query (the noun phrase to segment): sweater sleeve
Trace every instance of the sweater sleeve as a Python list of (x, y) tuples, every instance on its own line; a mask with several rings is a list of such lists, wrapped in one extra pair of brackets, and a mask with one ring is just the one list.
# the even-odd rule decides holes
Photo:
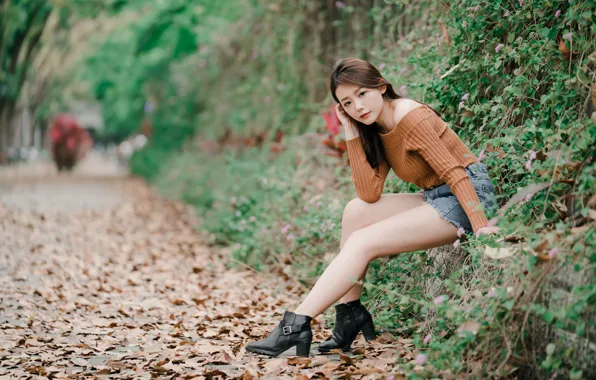
[(486, 217), (481, 203), (469, 177), (461, 163), (455, 158), (442, 141), (434, 126), (433, 117), (421, 119), (406, 133), (406, 145), (408, 149), (419, 153), (438, 175), (441, 180), (447, 183), (463, 208), (471, 223), (474, 233), (480, 228), (488, 225), (488, 221)]
[(376, 169), (372, 168), (368, 161), (359, 136), (346, 141), (348, 155), (352, 172), (351, 179), (355, 186), (359, 198), (368, 203), (374, 203), (379, 199), (382, 193), (386, 177), (390, 168), (388, 163), (384, 160)]

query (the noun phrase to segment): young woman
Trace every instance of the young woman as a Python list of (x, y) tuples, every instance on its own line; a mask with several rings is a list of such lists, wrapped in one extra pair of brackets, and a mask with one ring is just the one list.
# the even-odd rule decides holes
[[(331, 76), (330, 90), (337, 103), (336, 113), (345, 130), (352, 177), (358, 197), (347, 204), (343, 213), (340, 252), (324, 272), (308, 295), (294, 312), (286, 311), (282, 320), (266, 339), (248, 344), (247, 351), (275, 356), (296, 345), (297, 356), (308, 356), (312, 339), (310, 321), (340, 299), (336, 309), (336, 323), (332, 337), (319, 346), (319, 351), (324, 353), (337, 348), (347, 351), (358, 333), (362, 331), (367, 341), (376, 338), (371, 315), (359, 301), (364, 278), (370, 261), (381, 257), (430, 248), (453, 243), (461, 233), (490, 234), (498, 232), (498, 228), (489, 226), (483, 209), (494, 207), (494, 188), (485, 165), (480, 162), (433, 109), (424, 104), (400, 97), (371, 63), (355, 58), (347, 58), (336, 63)], [(398, 177), (423, 189), (421, 193), (393, 194), (382, 194), (385, 180), (390, 167)]]

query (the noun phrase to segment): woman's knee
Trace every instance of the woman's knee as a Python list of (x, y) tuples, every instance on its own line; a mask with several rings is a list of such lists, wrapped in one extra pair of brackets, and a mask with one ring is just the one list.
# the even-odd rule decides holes
[(364, 201), (359, 198), (355, 198), (348, 202), (348, 203), (344, 209), (342, 219), (342, 228), (349, 228), (353, 230), (363, 227), (362, 225), (363, 215), (367, 210), (370, 206), (370, 204)]
[(353, 259), (364, 259), (367, 263), (373, 260), (375, 256), (374, 247), (369, 240), (366, 233), (361, 230), (355, 230), (350, 236), (346, 242), (344, 248), (340, 254), (343, 253), (349, 255), (353, 255)]

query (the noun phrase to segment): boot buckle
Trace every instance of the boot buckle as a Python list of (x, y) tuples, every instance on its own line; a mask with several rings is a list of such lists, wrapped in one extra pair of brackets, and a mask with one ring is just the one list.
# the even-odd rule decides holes
[(282, 331), (283, 331), (283, 335), (287, 336), (288, 334), (289, 336), (292, 332), (292, 330), (291, 326), (283, 326)]

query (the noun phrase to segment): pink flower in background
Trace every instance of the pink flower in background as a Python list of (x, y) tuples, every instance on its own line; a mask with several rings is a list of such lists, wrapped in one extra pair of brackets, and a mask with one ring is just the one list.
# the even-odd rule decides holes
[(286, 238), (286, 239), (288, 242), (293, 240), (294, 239), (294, 235), (290, 233)]
[(558, 248), (554, 247), (556, 248), (552, 248), (548, 253), (548, 257), (551, 259), (555, 257), (558, 253)]
[(458, 105), (458, 109), (461, 109), (464, 105), (464, 101), (460, 101), (460, 103)]
[(251, 216), (249, 219), (250, 222), (256, 222), (257, 218), (255, 216)]
[(284, 226), (281, 231), (283, 235), (284, 234), (287, 234), (291, 226), (288, 224)]
[(444, 303), (447, 299), (447, 296), (443, 295), (436, 297), (433, 302), (434, 302), (435, 305), (440, 305)]
[(418, 354), (415, 359), (415, 363), (419, 365), (423, 365), (427, 362), (428, 358), (427, 355), (423, 354)]
[(523, 7), (524, 3), (524, 0), (519, 0), (519, 3), (520, 7)]
[(340, 130), (340, 122), (335, 111), (335, 106), (331, 105), (329, 108), (329, 112), (325, 111), (322, 112), (323, 117), (328, 131), (331, 135), (335, 136), (339, 134)]
[(406, 85), (402, 85), (401, 87), (400, 85), (400, 92), (402, 96), (407, 96), (407, 87)]
[(526, 170), (531, 171), (532, 161), (536, 159), (537, 155), (537, 154), (535, 151), (531, 150), (530, 152), (530, 156), (528, 160), (525, 165)]
[(267, 95), (264, 99), (264, 101), (267, 105), (268, 104), (271, 102), (271, 98), (268, 96)]
[(460, 245), (460, 239), (458, 239), (453, 243), (453, 247), (455, 248), (458, 248)]
[(495, 289), (493, 288), (491, 288), (487, 294), (486, 297), (491, 298), (495, 297), (496, 296)]
[(340, 1), (336, 1), (335, 6), (340, 9), (342, 8), (346, 8), (344, 7), (346, 6), (344, 2)]
[(432, 338), (433, 337), (429, 334), (423, 339), (423, 343), (426, 344), (428, 344)]
[(381, 63), (379, 66), (379, 70), (381, 71), (382, 70), (386, 67), (386, 64), (385, 63)]
[(485, 157), (485, 149), (483, 149), (479, 154), (477, 162), (480, 163)]
[(570, 32), (566, 33), (561, 37), (566, 40), (571, 40), (572, 38), (572, 33)]
[(557, 10), (555, 14), (555, 18), (559, 18), (561, 14), (561, 10)]
[(460, 237), (465, 233), (465, 230), (464, 229), (460, 227), (457, 231), (457, 236)]
[(498, 44), (495, 49), (496, 52), (498, 52), (502, 49), (504, 45), (502, 44)]
[(508, 17), (510, 14), (511, 13), (507, 10), (503, 15), (504, 17)]
[(470, 94), (466, 93), (462, 96), (461, 101), (466, 101), (468, 99), (469, 95)]

